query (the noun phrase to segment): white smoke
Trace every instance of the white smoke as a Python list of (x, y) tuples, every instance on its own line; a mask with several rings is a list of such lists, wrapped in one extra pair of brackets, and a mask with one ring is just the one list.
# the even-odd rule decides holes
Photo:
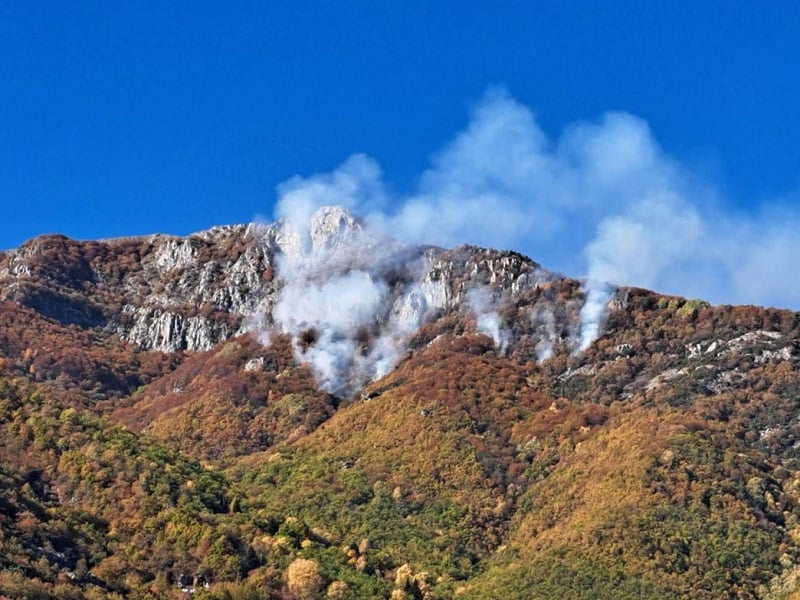
[(272, 312), (274, 321), (282, 332), (292, 335), (294, 341), (296, 357), (299, 362), (309, 362), (320, 385), (330, 391), (337, 391), (346, 386), (348, 374), (355, 370), (369, 372), (371, 368), (370, 358), (363, 353), (357, 339), (360, 329), (376, 323), (387, 294), (386, 283), (362, 271), (352, 271), (348, 273), (329, 277), (322, 281), (316, 281), (317, 271), (306, 271), (307, 277), (287, 277)]
[(691, 272), (690, 261), (699, 256), (705, 236), (704, 225), (697, 212), (666, 185), (664, 189), (656, 189), (644, 194), (639, 202), (627, 207), (624, 214), (605, 218), (598, 226), (596, 236), (585, 248), (588, 265), (588, 278), (585, 285), (586, 299), (581, 313), (582, 327), (579, 350), (584, 350), (600, 335), (607, 315), (607, 305), (613, 291), (612, 282), (647, 287), (658, 287), (665, 275), (678, 268), (682, 273)]
[[(303, 185), (291, 185), (279, 212), (283, 216), (277, 242), (283, 251), (275, 261), (282, 286), (270, 311), (272, 328), (262, 329), (261, 342), (268, 344), (274, 332), (289, 334), (292, 338), (296, 362), (309, 365), (321, 387), (335, 394), (348, 394), (368, 381), (384, 376), (394, 367), (407, 340), (426, 319), (428, 305), (420, 286), (425, 267), (419, 250), (404, 245), (379, 233), (339, 207), (317, 207), (316, 203), (330, 195), (344, 201), (343, 193), (358, 193), (358, 180), (338, 176), (327, 178), (314, 178), (309, 185), (309, 194), (305, 195)], [(369, 163), (357, 158), (361, 168)]]
[(378, 163), (363, 154), (354, 154), (332, 172), (304, 178), (296, 176), (280, 184), (277, 189), (279, 200), (276, 206), (276, 217), (288, 221), (294, 229), (301, 232), (309, 228), (312, 215), (322, 206), (342, 206), (349, 209), (358, 209), (358, 213), (366, 213), (386, 205), (387, 195), (382, 179), (382, 173)]
[(550, 309), (542, 307), (534, 307), (530, 315), (531, 324), (540, 337), (534, 348), (536, 356), (538, 362), (544, 362), (553, 356), (555, 344), (558, 338), (557, 325), (558, 327), (558, 321), (555, 315)]
[(581, 325), (580, 340), (577, 350), (582, 351), (587, 349), (601, 334), (607, 316), (609, 300), (613, 290), (612, 286), (604, 281), (589, 279), (586, 283), (586, 297), (581, 312)]
[(491, 337), (497, 350), (502, 353), (506, 351), (510, 335), (501, 325), (501, 320), (494, 301), (489, 290), (485, 288), (474, 288), (469, 291), (467, 298), (469, 306), (476, 317), (476, 327), (478, 332)]
[[(276, 215), (303, 224), (320, 205), (341, 204), (366, 217), (372, 227), (408, 242), (450, 245), (469, 243), (524, 252), (548, 268), (587, 279), (580, 347), (585, 348), (601, 333), (613, 284), (649, 287), (667, 293), (706, 298), (712, 302), (759, 303), (800, 308), (800, 279), (792, 276), (800, 270), (800, 239), (796, 234), (800, 218), (797, 202), (785, 201), (778, 207), (763, 204), (743, 215), (726, 208), (725, 197), (660, 148), (645, 120), (623, 112), (607, 113), (595, 121), (569, 124), (557, 138), (547, 135), (538, 124), (532, 111), (501, 89), (492, 89), (474, 106), (468, 126), (433, 156), (430, 167), (420, 176), (416, 190), (406, 195), (390, 194), (375, 160), (357, 153), (331, 172), (306, 178), (295, 177), (280, 186)], [(301, 231), (295, 244), (307, 250), (312, 232)], [(492, 329), (491, 317), (484, 318), (481, 326)]]

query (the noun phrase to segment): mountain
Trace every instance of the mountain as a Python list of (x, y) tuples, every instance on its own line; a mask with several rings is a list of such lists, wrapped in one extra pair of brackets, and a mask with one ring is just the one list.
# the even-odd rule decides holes
[[(408, 246), (375, 231), (341, 207), (325, 207), (301, 222), (219, 227), (183, 238), (161, 235), (86, 242), (49, 234), (0, 256), (0, 598), (281, 598), (800, 598), (800, 346), (800, 313), (765, 308), (720, 306), (633, 288), (609, 288), (598, 314), (587, 311), (584, 283), (561, 276), (514, 252), (464, 246), (452, 249)], [(600, 335), (584, 348), (587, 330)]]

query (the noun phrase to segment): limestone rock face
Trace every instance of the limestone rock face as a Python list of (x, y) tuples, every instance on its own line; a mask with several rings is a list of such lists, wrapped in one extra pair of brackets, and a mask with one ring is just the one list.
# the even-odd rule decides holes
[(310, 236), (313, 249), (335, 250), (345, 247), (363, 232), (363, 223), (343, 207), (334, 206), (320, 208), (312, 217), (310, 225)]
[[(44, 236), (25, 243), (19, 249), (0, 253), (0, 300), (18, 302), (62, 323), (88, 327), (101, 327), (144, 349), (169, 352), (203, 350), (240, 333), (274, 326), (273, 309), (281, 299), (281, 291), (301, 273), (309, 286), (322, 286), (325, 278), (357, 270), (385, 286), (385, 305), (376, 317), (379, 327), (391, 322), (391, 330), (410, 334), (430, 319), (449, 312), (467, 315), (476, 311), (470, 300), (470, 290), (484, 289), (491, 312), (515, 303), (540, 304), (545, 301), (541, 289), (569, 281), (546, 271), (526, 257), (513, 253), (466, 246), (450, 250), (408, 246), (369, 230), (361, 220), (342, 207), (321, 207), (308, 222), (220, 226), (184, 237), (156, 235), (87, 242), (74, 241), (62, 236)], [(537, 324), (535, 318), (518, 329), (560, 340), (578, 314), (569, 307)]]
[(231, 336), (233, 332), (224, 324), (200, 315), (186, 317), (178, 313), (170, 312), (164, 312), (158, 309), (152, 310), (137, 309), (135, 313), (135, 319), (132, 326), (121, 332), (123, 338), (143, 348), (167, 352), (174, 352), (185, 349), (194, 350), (208, 350), (218, 342)]
[(344, 208), (337, 206), (321, 207), (312, 215), (309, 222), (298, 223), (289, 221), (284, 221), (274, 226), (269, 235), (274, 241), (274, 247), (291, 260), (296, 260), (302, 257), (320, 253), (332, 255), (341, 250), (352, 251), (355, 242), (364, 232), (364, 226), (363, 222)]

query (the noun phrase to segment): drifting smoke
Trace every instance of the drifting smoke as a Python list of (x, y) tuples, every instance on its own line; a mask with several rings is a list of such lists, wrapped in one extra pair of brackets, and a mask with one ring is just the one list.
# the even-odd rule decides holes
[(551, 310), (538, 307), (531, 312), (530, 318), (532, 326), (539, 332), (539, 340), (534, 348), (537, 361), (542, 362), (547, 360), (553, 356), (555, 343), (557, 340), (557, 321), (556, 317)]
[(590, 279), (586, 283), (586, 298), (580, 314), (581, 318), (581, 324), (580, 341), (577, 350), (582, 351), (587, 349), (595, 339), (599, 337), (602, 331), (608, 311), (608, 302), (614, 289), (607, 282)]
[(473, 288), (468, 294), (468, 303), (471, 310), (476, 314), (476, 327), (478, 332), (491, 337), (496, 347), (501, 353), (505, 353), (508, 345), (509, 337), (509, 333), (501, 327), (500, 318), (489, 291), (483, 288)]
[[(296, 361), (310, 365), (319, 384), (332, 393), (347, 395), (368, 381), (384, 376), (394, 367), (409, 336), (413, 334), (426, 318), (428, 305), (420, 279), (424, 272), (420, 251), (383, 236), (340, 207), (309, 208), (315, 193), (322, 198), (336, 196), (335, 192), (342, 187), (352, 192), (357, 189), (347, 177), (315, 180), (308, 196), (302, 187), (292, 186), (287, 196), (294, 202), (280, 206), (283, 217), (279, 238), (283, 253), (277, 258), (277, 270), (283, 284), (271, 312), (274, 330), (292, 336)], [(262, 342), (269, 343), (270, 330), (262, 334)]]
[(310, 280), (288, 280), (273, 311), (273, 319), (280, 325), (283, 332), (292, 334), (295, 339), (306, 342), (305, 346), (295, 345), (298, 358), (313, 365), (317, 379), (323, 387), (332, 391), (338, 390), (344, 385), (343, 375), (354, 369), (370, 371), (370, 357), (362, 355), (355, 337), (359, 329), (376, 320), (387, 293), (386, 282), (374, 279), (369, 274), (361, 271), (353, 271), (345, 275), (336, 276), (320, 283)]
[[(791, 204), (762, 208), (748, 215), (725, 214), (719, 193), (661, 150), (644, 120), (622, 112), (607, 113), (596, 121), (570, 124), (556, 140), (541, 130), (531, 110), (501, 90), (492, 89), (475, 105), (468, 126), (432, 158), (414, 193), (401, 196), (390, 194), (376, 161), (356, 153), (331, 173), (291, 179), (280, 186), (276, 214), (296, 229), (290, 236), (298, 262), (282, 266), (280, 274), (287, 283), (277, 316), (279, 328), (294, 332), (309, 324), (321, 332), (313, 350), (302, 352), (332, 389), (342, 371), (341, 357), (358, 346), (353, 330), (379, 322), (386, 328), (373, 346), (358, 355), (356, 368), (377, 371), (392, 363), (391, 346), (421, 323), (425, 298), (411, 288), (394, 304), (391, 315), (379, 315), (388, 288), (379, 268), (371, 263), (345, 280), (343, 275), (320, 284), (318, 274), (331, 256), (314, 249), (314, 232), (307, 226), (318, 207), (337, 203), (365, 216), (371, 231), (387, 232), (406, 242), (449, 246), (465, 243), (520, 250), (551, 269), (586, 277), (579, 348), (584, 349), (601, 334), (613, 285), (630, 285), (721, 302), (800, 306), (800, 278), (786, 276), (800, 271), (800, 212)], [(477, 315), (478, 326), (503, 345), (502, 331), (491, 306)], [(362, 239), (338, 250), (368, 254), (374, 251)], [(544, 340), (538, 351), (543, 358), (552, 353), (552, 344)], [(401, 326), (397, 320), (403, 305), (409, 315)], [(388, 262), (389, 253), (378, 253), (374, 260)], [(325, 308), (309, 306), (313, 297)], [(313, 273), (296, 280), (297, 272)]]

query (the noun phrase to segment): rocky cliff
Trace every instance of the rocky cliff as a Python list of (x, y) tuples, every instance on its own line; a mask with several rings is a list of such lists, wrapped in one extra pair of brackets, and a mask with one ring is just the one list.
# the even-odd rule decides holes
[(600, 336), (582, 349), (586, 294), (580, 282), (551, 273), (518, 253), (465, 246), (451, 249), (409, 246), (376, 233), (345, 210), (324, 208), (304, 223), (220, 227), (185, 237), (155, 236), (88, 242), (46, 235), (0, 255), (0, 598), (65, 598), (323, 598), (759, 598), (787, 600), (800, 593), (800, 314), (757, 307), (716, 306), (639, 289), (614, 289), (605, 302)]
[(577, 283), (554, 274), (516, 253), (470, 247), (452, 249), (409, 247), (369, 231), (360, 220), (338, 206), (320, 209), (303, 228), (283, 224), (216, 227), (184, 238), (158, 235), (83, 243), (60, 236), (46, 236), (28, 241), (18, 249), (0, 254), (0, 298), (32, 309), (63, 324), (102, 328), (143, 349), (167, 352), (207, 350), (222, 341), (249, 331), (268, 332), (286, 325), (273, 313), (287, 287), (323, 290), (334, 304), (339, 302), (334, 296), (348, 293), (344, 286), (326, 289), (327, 282), (356, 270), (381, 287), (380, 304), (368, 317), (369, 323), (352, 323), (353, 327), (368, 326), (376, 339), (386, 330), (401, 331), (408, 337), (424, 325), (450, 312), (475, 321), (473, 327), (491, 336), (506, 350), (526, 349), (547, 356), (554, 345), (575, 346), (582, 295)]

